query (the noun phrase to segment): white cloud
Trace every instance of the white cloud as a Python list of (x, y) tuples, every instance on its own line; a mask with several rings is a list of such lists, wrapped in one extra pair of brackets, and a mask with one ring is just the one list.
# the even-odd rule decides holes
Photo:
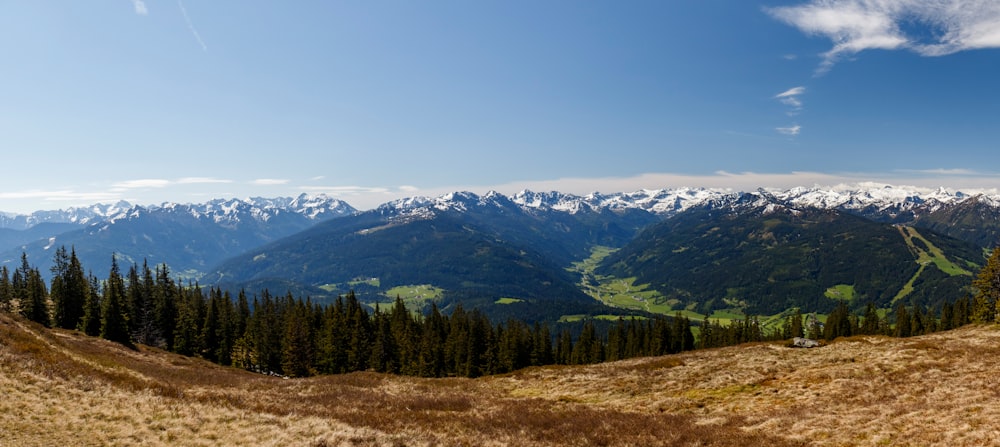
[(286, 179), (263, 179), (257, 179), (250, 182), (255, 185), (269, 186), (272, 185), (284, 185), (289, 183), (290, 181)]
[(792, 107), (796, 110), (801, 109), (802, 103), (799, 97), (805, 93), (805, 87), (800, 86), (789, 89), (775, 96), (775, 98), (784, 104)]
[(899, 170), (902, 172), (917, 174), (942, 175), (949, 176), (970, 176), (983, 175), (975, 171), (968, 169), (964, 169), (956, 168), (952, 169), (944, 168), (939, 168), (937, 169), (909, 170)]
[(799, 134), (801, 130), (801, 126), (796, 124), (792, 126), (786, 127), (780, 127), (776, 128), (776, 131), (784, 135), (795, 136)]
[(168, 186), (172, 183), (168, 180), (162, 179), (139, 179), (135, 180), (131, 180), (119, 182), (112, 185), (113, 188), (119, 190), (150, 188), (163, 188)]
[(1000, 48), (1000, 2), (992, 0), (812, 0), (803, 5), (771, 8), (765, 10), (774, 17), (799, 29), (804, 33), (826, 37), (833, 42), (833, 47), (822, 55), (824, 59), (817, 72), (823, 73), (841, 59), (868, 49), (882, 49), (886, 50), (907, 49), (923, 56), (941, 56), (971, 49)]
[(148, 10), (144, 1), (142, 0), (132, 0), (134, 10), (137, 15), (144, 15), (142, 16), (148, 15)]
[(384, 195), (390, 193), (391, 189), (384, 187), (347, 186), (313, 186), (301, 188), (304, 190), (315, 193), (322, 193), (337, 196), (351, 196), (373, 194)]
[(220, 179), (208, 177), (187, 177), (176, 180), (178, 184), (205, 184), (228, 183), (232, 183), (232, 180)]

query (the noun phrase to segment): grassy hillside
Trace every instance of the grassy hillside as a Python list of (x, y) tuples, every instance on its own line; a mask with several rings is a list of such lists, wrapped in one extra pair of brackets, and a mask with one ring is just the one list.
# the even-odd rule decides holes
[(908, 339), (856, 337), (813, 350), (795, 350), (775, 344), (758, 344), (581, 367), (534, 368), (504, 376), (475, 379), (422, 379), (365, 373), (289, 380), (252, 374), (146, 348), (135, 351), (72, 332), (52, 331), (0, 314), (0, 445), (300, 445), (304, 446), (477, 445), (822, 445), (1000, 445), (994, 434), (1000, 427), (1000, 407), (995, 405), (995, 373), (1000, 367), (1000, 329), (980, 326)]

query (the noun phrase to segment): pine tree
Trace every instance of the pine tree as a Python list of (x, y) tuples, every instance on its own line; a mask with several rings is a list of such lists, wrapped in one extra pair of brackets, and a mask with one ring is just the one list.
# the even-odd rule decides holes
[(797, 307), (794, 314), (791, 316), (790, 331), (790, 337), (804, 337), (805, 333), (803, 323), (803, 315), (800, 308)]
[(950, 302), (946, 301), (941, 304), (941, 308), (940, 312), (941, 314), (940, 325), (939, 330), (945, 331), (955, 328), (953, 327), (954, 313), (954, 305)]
[(169, 269), (165, 263), (155, 267), (155, 279), (152, 286), (151, 297), (153, 304), (153, 323), (156, 332), (162, 340), (158, 345), (165, 350), (175, 351), (175, 329), (177, 324), (179, 295), (177, 286), (170, 276)]
[(418, 357), (419, 361), (419, 368), (418, 375), (425, 377), (442, 377), (446, 374), (444, 348), (447, 337), (447, 323), (434, 302), (424, 322), (424, 326), (422, 331)]
[(548, 326), (536, 322), (532, 334), (532, 348), (530, 358), (530, 362), (532, 366), (539, 366), (552, 364), (554, 360), (552, 341), (552, 337)]
[(600, 348), (601, 343), (596, 334), (596, 329), (592, 320), (587, 320), (584, 324), (577, 342), (573, 346), (571, 363), (579, 365), (584, 364), (596, 363), (601, 361)]
[(101, 323), (100, 336), (105, 339), (123, 344), (131, 347), (131, 333), (129, 327), (129, 320), (128, 309), (124, 287), (124, 281), (121, 275), (117, 261), (113, 255), (109, 276), (105, 284), (104, 294), (101, 305)]
[(44, 283), (38, 270), (29, 264), (26, 254), (22, 252), (21, 261), (21, 266), (15, 271), (12, 286), (14, 296), (18, 299), (21, 315), (27, 319), (47, 326), (51, 324), (48, 302), (48, 294)]
[(200, 293), (192, 288), (187, 290), (179, 289), (178, 296), (176, 325), (173, 331), (174, 337), (174, 351), (182, 355), (191, 356), (201, 352), (202, 348), (201, 329), (203, 320), (200, 309), (203, 305), (203, 298)]
[(897, 306), (895, 311), (896, 317), (896, 327), (894, 332), (894, 336), (903, 338), (913, 336), (911, 329), (911, 319), (905, 307), (904, 303), (900, 302)]
[(0, 312), (11, 312), (11, 304), (13, 300), (13, 289), (11, 284), (9, 271), (6, 266), (0, 266)]
[(91, 274), (88, 281), (87, 291), (84, 304), (84, 313), (77, 328), (89, 336), (98, 336), (101, 331), (101, 321), (102, 295), (99, 281), (95, 276)]
[(559, 335), (556, 350), (555, 360), (557, 364), (567, 365), (572, 363), (572, 355), (573, 347), (572, 336), (568, 329), (563, 329)]
[(157, 322), (156, 307), (154, 296), (155, 282), (151, 271), (148, 266), (148, 262), (144, 260), (141, 271), (141, 275), (137, 266), (133, 264), (130, 269), (128, 276), (128, 282), (126, 292), (127, 300), (129, 304), (130, 324), (133, 340), (139, 343), (151, 346), (162, 346), (164, 342), (160, 328)]
[(1000, 246), (993, 250), (991, 255), (988, 259), (986, 265), (982, 268), (973, 282), (973, 287), (976, 291), (974, 303), (972, 310), (972, 321), (975, 323), (984, 323), (997, 321), (996, 305), (1000, 296)]
[(53, 303), (53, 324), (57, 327), (70, 329), (75, 328), (77, 322), (68, 325), (66, 314), (66, 300), (64, 294), (64, 282), (69, 266), (69, 257), (64, 246), (60, 246), (55, 252), (53, 261), (53, 265), (50, 270), (53, 276), (52, 277), (50, 289), (50, 297)]
[(210, 291), (210, 297), (206, 307), (206, 313), (200, 327), (200, 336), (201, 344), (200, 349), (202, 357), (213, 362), (219, 362), (219, 355), (222, 331), (221, 329), (222, 323), (220, 315), (221, 311), (221, 290), (214, 288)]
[(877, 335), (880, 331), (881, 324), (877, 309), (874, 303), (870, 301), (866, 306), (866, 308), (860, 330), (860, 334), (871, 335)]
[(398, 358), (397, 348), (393, 334), (389, 315), (379, 310), (376, 304), (376, 309), (372, 316), (372, 326), (374, 331), (368, 364), (373, 369), (378, 372), (390, 373), (394, 373), (398, 371), (399, 366), (397, 362)]
[(301, 300), (293, 301), (290, 293), (286, 300), (286, 308), (284, 326), (284, 336), (282, 340), (282, 369), (285, 374), (292, 377), (305, 377), (313, 374), (314, 352), (310, 321), (311, 305), (305, 305)]
[(343, 296), (338, 296), (333, 305), (327, 306), (323, 312), (323, 323), (321, 331), (318, 335), (317, 365), (319, 372), (329, 374), (337, 374), (347, 372), (347, 348), (349, 340), (345, 307)]

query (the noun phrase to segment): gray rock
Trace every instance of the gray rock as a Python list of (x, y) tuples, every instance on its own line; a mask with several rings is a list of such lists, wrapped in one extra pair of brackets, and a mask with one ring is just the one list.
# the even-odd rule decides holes
[(806, 338), (796, 337), (792, 340), (790, 347), (801, 348), (810, 348), (819, 347), (820, 345), (818, 341)]

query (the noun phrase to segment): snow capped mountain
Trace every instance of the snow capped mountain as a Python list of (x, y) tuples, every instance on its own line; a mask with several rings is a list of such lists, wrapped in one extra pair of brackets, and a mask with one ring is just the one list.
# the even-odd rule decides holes
[(421, 210), (466, 210), (470, 207), (489, 205), (502, 207), (512, 203), (525, 210), (566, 212), (572, 214), (582, 212), (620, 211), (636, 209), (667, 217), (700, 206), (722, 207), (766, 205), (762, 201), (798, 208), (837, 209), (882, 219), (912, 218), (977, 197), (979, 201), (1000, 207), (1000, 193), (979, 191), (969, 193), (941, 188), (935, 189), (867, 183), (855, 185), (839, 185), (835, 187), (800, 187), (784, 190), (762, 188), (752, 192), (736, 192), (726, 189), (688, 188), (645, 190), (609, 194), (593, 193), (582, 196), (553, 191), (547, 192), (522, 191), (508, 197), (493, 191), (481, 196), (468, 192), (454, 192), (434, 198), (424, 197), (413, 197), (386, 203), (379, 208), (383, 213)]
[[(515, 205), (525, 211), (554, 211), (567, 213), (642, 210), (665, 218), (698, 206), (725, 206), (747, 198), (747, 194), (757, 197), (766, 195), (772, 201), (796, 208), (838, 209), (880, 220), (909, 220), (976, 197), (979, 203), (1000, 209), (1000, 193), (995, 190), (969, 191), (955, 191), (944, 188), (927, 188), (870, 183), (859, 183), (851, 185), (800, 187), (788, 189), (761, 189), (751, 192), (743, 192), (726, 189), (692, 188), (653, 189), (605, 194), (595, 192), (582, 196), (554, 191), (542, 192), (524, 190), (509, 196), (491, 190), (482, 196), (466, 191), (453, 192), (436, 197), (416, 196), (387, 202), (376, 209), (379, 213), (414, 216), (431, 215), (435, 211), (466, 211), (474, 207), (490, 206), (501, 209)], [(296, 197), (229, 199), (218, 199), (198, 204), (165, 203), (151, 206), (140, 206), (122, 202), (52, 211), (38, 211), (29, 215), (0, 214), (0, 228), (23, 230), (45, 222), (83, 225), (138, 217), (144, 212), (162, 212), (185, 213), (197, 218), (208, 218), (220, 224), (233, 224), (246, 219), (263, 222), (285, 213), (293, 213), (316, 221), (356, 213), (356, 209), (341, 200), (324, 195), (302, 195)]]
[(98, 204), (90, 206), (51, 211), (38, 211), (28, 215), (0, 214), (0, 227), (18, 230), (25, 230), (41, 223), (70, 223), (85, 226), (100, 223), (112, 223), (123, 220), (136, 219), (151, 213), (187, 214), (197, 219), (209, 219), (219, 224), (234, 224), (247, 219), (259, 222), (266, 222), (276, 216), (286, 213), (296, 214), (315, 221), (351, 214), (358, 211), (345, 202), (322, 194), (318, 195), (303, 194), (296, 197), (229, 199), (217, 199), (197, 204), (185, 204), (166, 202), (159, 205), (144, 206), (122, 201), (112, 204)]
[(0, 228), (6, 228), (16, 230), (25, 230), (42, 223), (67, 223), (85, 225), (97, 221), (105, 220), (111, 216), (118, 214), (133, 207), (129, 202), (122, 201), (112, 204), (97, 204), (85, 207), (73, 207), (61, 210), (37, 211), (28, 215), (4, 213), (0, 215)]

